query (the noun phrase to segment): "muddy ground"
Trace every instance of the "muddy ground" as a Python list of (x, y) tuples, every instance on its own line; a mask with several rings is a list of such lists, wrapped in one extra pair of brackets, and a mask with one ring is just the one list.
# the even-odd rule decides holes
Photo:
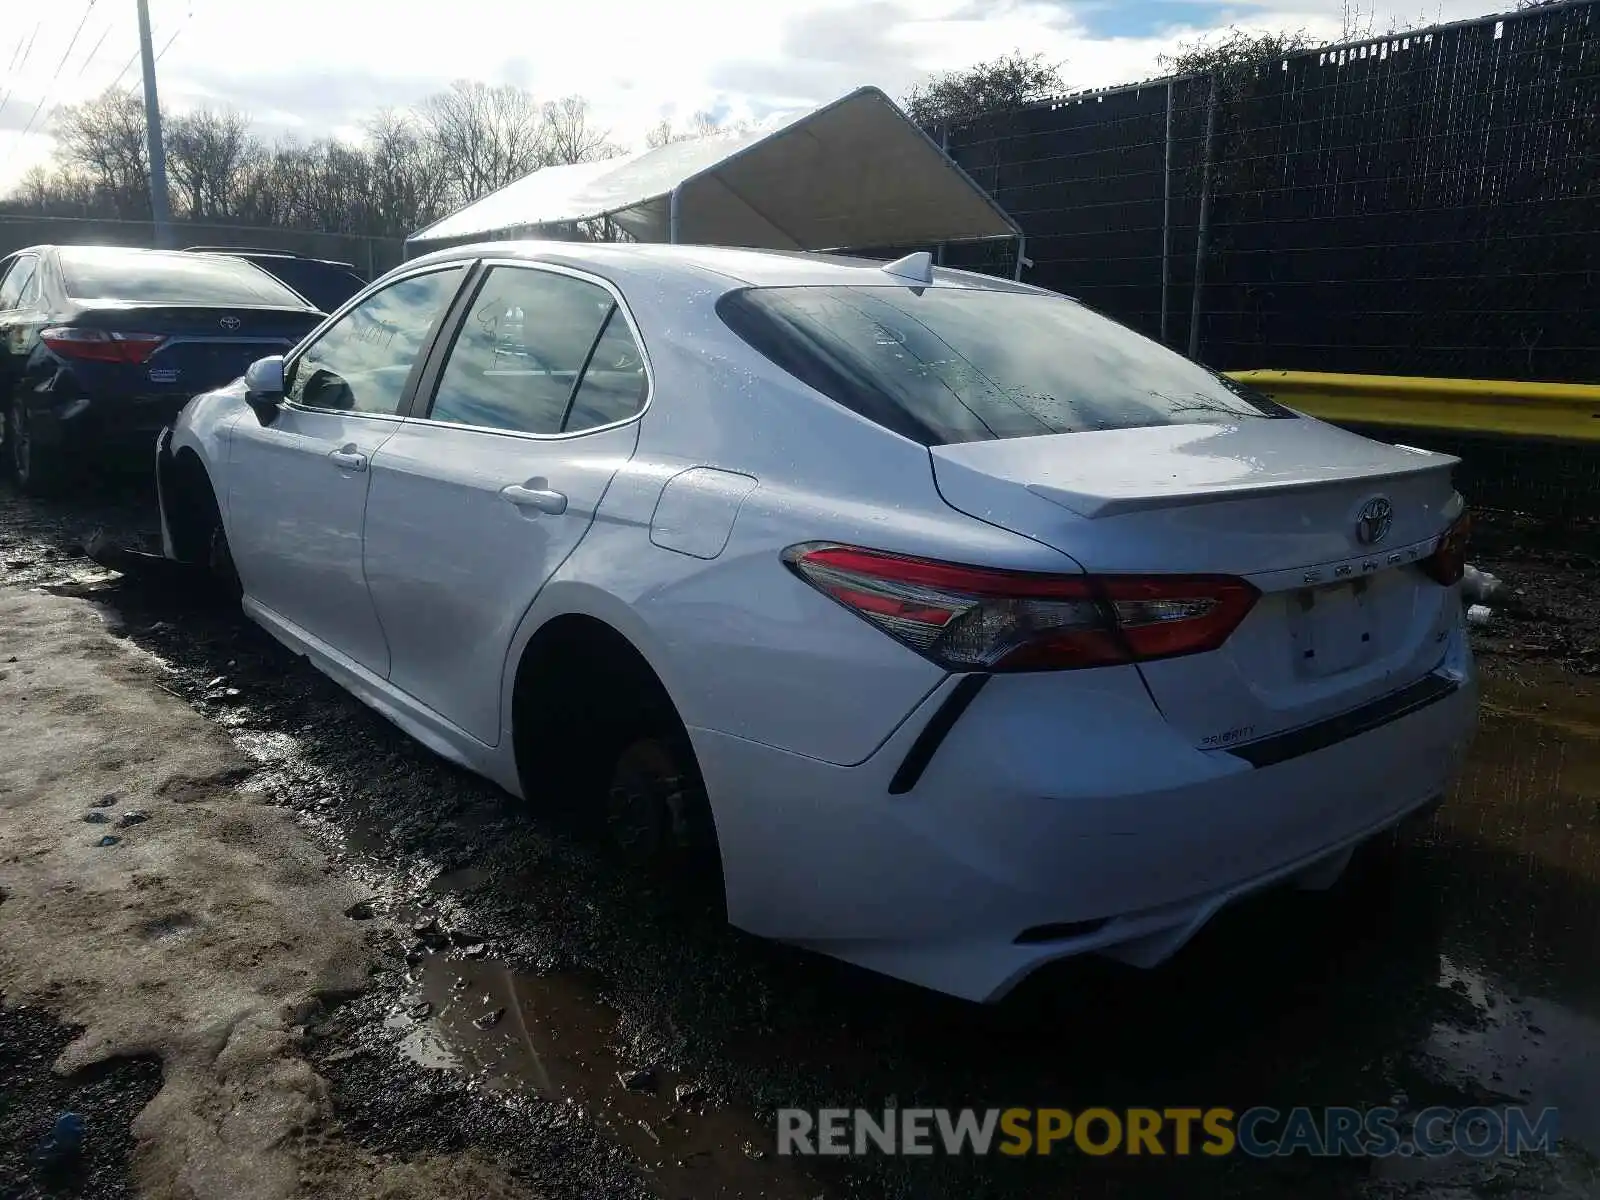
[[(0, 493), (0, 589), (94, 613), (119, 653), (158, 665), (145, 682), (247, 761), (226, 802), (282, 815), (352, 901), (365, 977), (301, 1013), (293, 1054), (326, 1089), (309, 1119), (319, 1151), (363, 1167), (340, 1178), (377, 1196), (416, 1163), (460, 1163), (527, 1196), (975, 1198), (1041, 1196), (1600, 1196), (1600, 729), (1600, 623), (1588, 602), (1597, 579), (1595, 542), (1502, 518), (1480, 523), (1478, 560), (1524, 593), (1479, 632), (1486, 686), (1483, 726), (1461, 784), (1434, 821), (1378, 849), (1329, 894), (1271, 894), (1223, 915), (1171, 963), (1151, 973), (1080, 961), (1043, 971), (998, 1008), (968, 1006), (678, 914), (598, 852), (418, 747), (235, 615), (201, 603), (181, 582), (122, 579), (75, 554), (97, 525), (125, 537), (150, 529), (151, 505), (138, 489), (115, 489), (69, 505), (44, 506)], [(1514, 1162), (1085, 1159), (797, 1162), (773, 1156), (773, 1109), (782, 1106), (1373, 1105), (1393, 1103), (1410, 1113), (1432, 1104), (1521, 1103), (1562, 1109), (1563, 1152)], [(7, 995), (0, 1024), (0, 1195), (124, 1196), (152, 1150), (134, 1116), (175, 1068), (161, 1047), (44, 1070), (96, 1012)], [(71, 1108), (90, 1119), (82, 1172), (50, 1177), (28, 1155), (56, 1112)], [(19, 866), (0, 845), (0, 888)]]

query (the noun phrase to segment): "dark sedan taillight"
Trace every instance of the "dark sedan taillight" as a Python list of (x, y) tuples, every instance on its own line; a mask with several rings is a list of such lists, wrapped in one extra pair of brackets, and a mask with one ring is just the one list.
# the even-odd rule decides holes
[(1127, 663), (1204, 652), (1221, 646), (1248, 614), (1260, 594), (1252, 584), (1236, 577), (1203, 575), (1055, 575), (962, 565), (828, 543), (791, 546), (782, 557), (802, 579), (904, 644), (951, 671), (1028, 671), (1069, 669)]
[(41, 330), (40, 339), (52, 351), (64, 358), (82, 361), (138, 365), (145, 363), (167, 339), (167, 335), (135, 332), (116, 332), (90, 328), (57, 327)]

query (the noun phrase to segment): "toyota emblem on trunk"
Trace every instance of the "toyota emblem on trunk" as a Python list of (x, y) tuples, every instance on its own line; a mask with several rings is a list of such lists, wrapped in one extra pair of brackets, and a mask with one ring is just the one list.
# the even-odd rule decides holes
[(1373, 545), (1383, 540), (1389, 532), (1392, 522), (1392, 506), (1389, 500), (1383, 497), (1375, 497), (1367, 502), (1361, 510), (1356, 523), (1356, 538), (1362, 545)]
[(223, 329), (231, 331), (239, 329), (241, 325), (241, 320), (236, 316), (228, 315), (221, 318), (219, 323)]

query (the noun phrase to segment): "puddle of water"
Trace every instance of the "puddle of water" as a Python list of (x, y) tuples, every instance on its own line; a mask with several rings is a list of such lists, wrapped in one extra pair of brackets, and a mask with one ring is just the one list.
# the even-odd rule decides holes
[[(1600, 1015), (1600, 963), (1593, 951), (1600, 942), (1600, 688), (1574, 685), (1572, 676), (1547, 670), (1521, 673), (1517, 679), (1486, 681), (1479, 734), (1471, 749), (1465, 775), (1440, 817), (1446, 831), (1510, 857), (1521, 869), (1525, 892), (1495, 889), (1479, 898), (1485, 908), (1501, 908), (1501, 923), (1512, 926), (1534, 922), (1537, 947), (1496, 945), (1495, 953), (1537, 956), (1566, 968), (1562, 997)], [(1537, 914), (1520, 911), (1537, 904)]]
[(1600, 884), (1600, 723), (1592, 724), (1569, 708), (1541, 709), (1495, 705), (1484, 710), (1479, 739), (1472, 752), (1470, 776), (1458, 790), (1459, 807), (1448, 819), (1459, 829), (1494, 842), (1499, 848), (1537, 859), (1543, 865), (1571, 873), (1592, 884)]
[(121, 585), (122, 576), (118, 573), (100, 570), (71, 570), (64, 573), (63, 577), (37, 586), (34, 590), (60, 596), (75, 598), (89, 598), (104, 592), (112, 591)]
[(1535, 1109), (1559, 1108), (1561, 1136), (1600, 1153), (1600, 967), (1593, 950), (1600, 942), (1600, 687), (1549, 667), (1529, 666), (1485, 682), (1480, 732), (1471, 750), (1465, 776), (1440, 818), (1440, 832), (1468, 848), (1466, 880), (1448, 882), (1461, 890), (1457, 920), (1440, 957), (1439, 982), (1470, 1005), (1470, 1018), (1438, 1020), (1417, 1048), (1431, 1075), (1470, 1092), (1481, 1089)]
[(1441, 960), (1441, 986), (1454, 986), (1472, 1005), (1481, 1020), (1470, 1029), (1439, 1021), (1421, 1050), (1436, 1064), (1444, 1081), (1465, 1085), (1475, 1082), (1537, 1110), (1551, 1105), (1560, 1110), (1560, 1136), (1600, 1154), (1600, 1021), (1549, 999), (1510, 993), (1483, 974), (1462, 967), (1445, 958)]
[[(422, 1067), (468, 1073), (489, 1090), (510, 1090), (576, 1105), (604, 1132), (631, 1152), (664, 1195), (762, 1196), (780, 1200), (815, 1200), (826, 1194), (823, 1187), (772, 1153), (770, 1132), (748, 1115), (710, 1106), (694, 1092), (694, 1083), (667, 1071), (653, 1070), (640, 1079), (613, 1047), (616, 1016), (597, 1003), (589, 983), (573, 976), (520, 974), (493, 960), (473, 960), (459, 950), (429, 954), (414, 969), (415, 993), (392, 1012), (385, 1025), (399, 1035), (401, 1051)], [(689, 1089), (681, 1104), (678, 1097), (680, 1087)]]
[(487, 867), (469, 866), (457, 870), (441, 873), (430, 882), (428, 890), (435, 895), (447, 895), (470, 891), (487, 883), (493, 883), (496, 879), (496, 874)]

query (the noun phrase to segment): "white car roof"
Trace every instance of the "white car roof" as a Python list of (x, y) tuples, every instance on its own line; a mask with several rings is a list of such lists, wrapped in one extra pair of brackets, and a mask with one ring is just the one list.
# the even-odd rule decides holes
[[(685, 285), (719, 284), (722, 292), (736, 286), (905, 285), (907, 280), (882, 273), (883, 261), (842, 255), (678, 244), (542, 241), (493, 241), (449, 248), (409, 261), (406, 266), (471, 258), (515, 258), (561, 265), (592, 272), (625, 287), (628, 276), (660, 279), (680, 274)], [(1036, 293), (1044, 290), (991, 276), (939, 268), (934, 271), (934, 285)]]

